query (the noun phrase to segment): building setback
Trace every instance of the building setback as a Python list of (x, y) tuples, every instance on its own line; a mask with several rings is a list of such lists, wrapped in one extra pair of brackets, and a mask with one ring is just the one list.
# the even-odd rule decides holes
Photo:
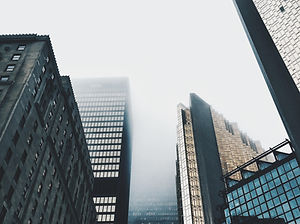
[(0, 173), (0, 223), (24, 223), (28, 224), (35, 223), (95, 223), (96, 215), (92, 198), (93, 176), (86, 143), (77, 105), (72, 90), (69, 78), (60, 76), (56, 63), (49, 36), (25, 35), (0, 36)]
[[(226, 183), (226, 207), (224, 211), (226, 219), (226, 223), (250, 223), (247, 219), (253, 217), (257, 217), (261, 219), (275, 219), (266, 223), (300, 223), (300, 168), (293, 149), (290, 142), (286, 140), (273, 148), (242, 165), (236, 169), (224, 175), (224, 179)], [(276, 160), (272, 163), (263, 161), (262, 159), (269, 154), (273, 154)], [(243, 176), (240, 181), (233, 181), (231, 177), (237, 173)], [(249, 165), (254, 165), (258, 167), (258, 171), (252, 172), (248, 169)], [(286, 147), (290, 148), (288, 153)], [(278, 222), (281, 218), (282, 222)]]
[(299, 28), (300, 24), (299, 20), (300, 8), (298, 2), (289, 0), (285, 1), (247, 0), (234, 0), (234, 2), (247, 35), (273, 99), (296, 153), (298, 160), (300, 160), (300, 126), (298, 125), (300, 122), (300, 67), (300, 35)]
[(76, 98), (78, 103), (81, 117), (88, 146), (94, 177), (94, 194), (93, 196), (96, 208), (98, 223), (115, 223), (126, 224), (128, 220), (129, 192), (131, 160), (131, 155), (129, 114), (129, 91), (128, 80), (125, 78), (100, 78), (98, 79), (91, 79), (73, 80)]
[[(178, 204), (179, 222), (184, 224), (213, 223), (219, 223), (224, 217), (222, 210), (225, 202), (221, 192), (225, 192), (225, 185), (222, 179), (222, 175), (226, 173), (249, 160), (263, 151), (259, 143), (253, 141), (239, 130), (236, 124), (228, 122), (223, 116), (215, 112), (208, 104), (195, 94), (190, 94), (190, 109), (181, 104), (178, 105), (177, 146), (177, 160), (176, 165), (177, 169), (177, 190)], [(237, 180), (241, 179), (241, 176), (237, 175), (233, 178)], [(251, 167), (253, 171), (258, 169), (255, 167)]]

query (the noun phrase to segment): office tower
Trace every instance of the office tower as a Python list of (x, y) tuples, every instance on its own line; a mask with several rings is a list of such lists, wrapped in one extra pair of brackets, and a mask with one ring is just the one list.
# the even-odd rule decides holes
[(69, 78), (60, 76), (56, 63), (49, 36), (25, 35), (0, 36), (0, 143), (0, 223), (24, 223), (28, 224), (35, 223), (95, 223), (96, 214), (92, 198), (92, 192), (93, 176), (86, 143), (78, 109), (75, 100)]
[[(251, 159), (263, 151), (259, 143), (253, 141), (244, 134), (238, 130), (237, 125), (229, 122), (216, 112), (205, 102), (195, 94), (190, 94), (190, 109), (181, 104), (178, 105), (177, 146), (177, 160), (176, 164), (177, 170), (177, 190), (179, 217), (179, 222), (186, 224), (191, 223), (195, 224), (202, 223), (217, 223), (223, 219), (222, 207), (225, 202), (222, 194), (225, 190), (225, 186), (222, 180), (222, 175)], [(237, 175), (233, 178), (237, 180), (241, 179), (241, 176)], [(258, 168), (252, 165), (251, 170), (255, 171)]]
[[(237, 217), (247, 220), (248, 217), (253, 217), (255, 216), (262, 219), (268, 219), (272, 218), (275, 220), (284, 219), (284, 223), (300, 223), (300, 168), (299, 163), (296, 158), (295, 153), (290, 142), (287, 140), (283, 142), (264, 153), (242, 165), (234, 170), (224, 175), (224, 177), (226, 184), (226, 206), (225, 211), (226, 223), (239, 223), (234, 221)], [(266, 162), (261, 160), (269, 154), (273, 154), (276, 159), (275, 162)], [(231, 176), (239, 172), (243, 178), (239, 181), (232, 181)], [(248, 166), (254, 164), (258, 167), (258, 171), (254, 172), (249, 171)], [(268, 223), (274, 223), (273, 221)]]
[(178, 218), (177, 205), (175, 195), (173, 199), (173, 197), (157, 195), (144, 195), (143, 197), (139, 197), (138, 199), (131, 203), (129, 213), (129, 224), (141, 224), (145, 223), (158, 224), (164, 223), (165, 224), (178, 224)]
[(300, 49), (299, 16), (300, 12), (299, 3), (295, 1), (277, 1), (255, 0), (234, 0), (234, 2), (245, 30), (262, 72), (278, 111), (291, 141), (295, 149), (298, 160), (300, 160), (300, 125), (300, 96), (299, 92), (300, 88)]
[(127, 224), (128, 215), (129, 193), (131, 158), (129, 111), (129, 93), (128, 80), (125, 78), (101, 78), (97, 79), (91, 79), (73, 80), (76, 98), (78, 103), (81, 117), (88, 146), (94, 177), (94, 201), (96, 206), (97, 218), (98, 222)]

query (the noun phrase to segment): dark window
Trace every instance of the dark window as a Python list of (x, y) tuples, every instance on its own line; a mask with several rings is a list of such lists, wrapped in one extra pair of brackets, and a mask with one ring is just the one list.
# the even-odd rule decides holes
[(25, 123), (25, 117), (23, 115), (22, 117), (19, 124), (20, 127), (23, 128)]
[(18, 182), (21, 172), (20, 168), (18, 167), (15, 174), (14, 179), (16, 183)]
[(283, 6), (281, 6), (280, 9), (281, 12), (284, 12), (285, 10)]
[(12, 152), (10, 148), (9, 148), (6, 154), (5, 159), (6, 164), (9, 164), (10, 160), (12, 156)]
[(14, 145), (15, 144), (16, 145), (19, 139), (19, 134), (17, 130), (13, 138)]
[(34, 132), (36, 132), (38, 126), (38, 122), (36, 121), (35, 120), (33, 128)]
[(38, 202), (36, 199), (33, 204), (32, 211), (33, 216), (35, 214), (38, 203)]
[(24, 164), (26, 160), (27, 156), (27, 153), (24, 149), (24, 151), (21, 158), (22, 163)]
[(19, 51), (24, 51), (26, 47), (26, 45), (19, 45), (17, 49)]
[(11, 185), (9, 189), (9, 190), (6, 196), (6, 200), (10, 202), (13, 194), (14, 193), (14, 189)]
[(27, 144), (30, 146), (33, 140), (33, 139), (32, 135), (30, 135), (27, 140)]
[(25, 110), (28, 114), (30, 112), (31, 108), (31, 103), (29, 101), (26, 107), (25, 106)]
[(4, 223), (5, 215), (6, 217), (7, 210), (3, 205), (0, 213), (0, 223)]
[(15, 65), (8, 65), (6, 69), (6, 72), (13, 72), (13, 71), (15, 67)]
[(13, 55), (13, 56), (11, 60), (16, 61), (18, 61), (20, 59), (21, 55), (20, 54), (17, 54)]
[(0, 76), (0, 81), (7, 82), (9, 80), (9, 76)]
[[(4, 171), (3, 167), (0, 167), (0, 182), (1, 182), (4, 175)], [(0, 221), (0, 223), (1, 223), (1, 222)]]

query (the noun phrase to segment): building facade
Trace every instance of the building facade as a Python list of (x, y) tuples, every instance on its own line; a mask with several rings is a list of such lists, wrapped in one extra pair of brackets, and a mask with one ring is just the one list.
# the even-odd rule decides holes
[[(239, 131), (236, 124), (228, 122), (223, 116), (214, 111), (208, 104), (195, 94), (191, 94), (190, 99), (190, 109), (181, 104), (178, 105), (177, 115), (178, 119), (177, 130), (177, 159), (176, 166), (177, 173), (176, 177), (177, 181), (177, 188), (179, 223), (218, 223), (223, 217), (221, 209), (225, 202), (222, 193), (225, 189), (225, 186), (221, 179), (222, 175), (232, 170), (264, 151), (258, 142), (252, 141), (248, 136)], [(234, 177), (237, 181), (242, 178), (239, 174)], [(257, 167), (252, 165), (251, 170), (256, 171)]]
[(77, 105), (72, 90), (71, 84), (68, 77), (60, 77), (49, 36), (25, 35), (10, 35), (8, 36), (0, 36), (0, 156), (0, 223), (22, 223), (26, 224), (37, 223), (95, 223), (96, 215), (92, 195), (93, 176), (86, 143)]
[[(247, 217), (256, 217), (262, 219), (266, 219), (283, 220), (279, 223), (291, 223), (295, 224), (300, 222), (300, 168), (293, 148), (290, 142), (287, 140), (272, 148), (266, 152), (251, 160), (229, 173), (224, 175), (224, 179), (226, 183), (226, 203), (227, 205), (224, 211), (226, 219), (226, 223), (235, 223), (236, 217), (238, 217), (247, 220)], [(269, 154), (273, 154), (276, 160), (273, 163), (262, 161), (262, 159)], [(238, 181), (232, 181), (232, 175), (238, 172), (242, 175), (242, 180)], [(248, 168), (250, 164), (254, 164), (260, 169), (254, 173)], [(289, 151), (283, 151), (282, 148), (289, 146)], [(276, 223), (273, 220), (271, 223)]]
[(300, 10), (298, 2), (289, 0), (285, 1), (249, 0), (234, 0), (234, 2), (245, 30), (262, 72), (278, 111), (291, 141), (295, 149), (298, 160), (300, 159), (300, 126), (295, 124), (300, 124), (300, 96), (299, 92), (300, 86), (300, 47), (299, 18)]
[(130, 129), (129, 118), (129, 86), (127, 78), (101, 78), (97, 79), (74, 80), (73, 83), (83, 125), (86, 139), (88, 146), (94, 177), (94, 198), (97, 214), (97, 221), (100, 223), (119, 223), (126, 224), (128, 220), (129, 192), (131, 160)]
[(144, 224), (148, 223), (155, 224), (162, 224), (160, 223), (169, 224), (178, 224), (178, 220), (177, 205), (176, 200), (173, 200), (173, 197), (163, 197), (156, 195), (151, 196), (147, 195), (147, 197), (141, 197), (133, 202), (130, 206), (129, 217), (129, 224)]

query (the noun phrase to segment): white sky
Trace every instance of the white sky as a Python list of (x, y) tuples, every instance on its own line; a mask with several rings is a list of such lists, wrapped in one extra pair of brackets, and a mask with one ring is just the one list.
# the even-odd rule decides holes
[(198, 1), (155, 0), (147, 1), (109, 1), (103, 0), (87, 1), (36, 1), (29, 0), (25, 1), (2, 1), (1, 6), (1, 33), (27, 33), (50, 34), (61, 75), (71, 75), (71, 77), (83, 77), (126, 76), (130, 78), (132, 98), (133, 138), (132, 195), (143, 193), (167, 192), (174, 183), (175, 176), (176, 106), (180, 101), (188, 106), (189, 92), (195, 92), (229, 120), (237, 122), (240, 128), (255, 140), (260, 140), (265, 148), (275, 145), (286, 138), (286, 134), (239, 19), (232, 0)]

